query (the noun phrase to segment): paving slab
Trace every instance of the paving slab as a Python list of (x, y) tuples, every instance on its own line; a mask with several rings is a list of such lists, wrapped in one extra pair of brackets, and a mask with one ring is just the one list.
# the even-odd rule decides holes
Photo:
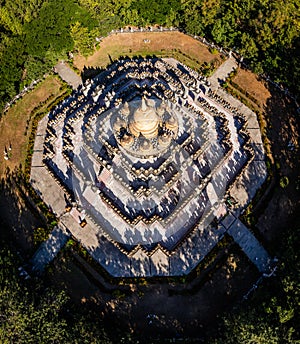
[(63, 227), (57, 225), (52, 231), (49, 236), (49, 237), (46, 241), (42, 243), (36, 252), (31, 261), (32, 267), (33, 272), (42, 272), (47, 265), (54, 259), (66, 243), (69, 237), (70, 237), (70, 233)]
[(262, 144), (262, 141), (261, 132), (259, 128), (258, 129), (248, 128), (247, 130), (250, 136), (252, 143), (258, 144)]
[(257, 161), (265, 161), (266, 157), (266, 156), (263, 144), (261, 143), (251, 143), (251, 145), (254, 150), (254, 160)]
[(236, 217), (233, 214), (229, 213), (221, 222), (221, 224), (225, 227), (223, 228), (227, 229), (236, 221)]
[(74, 72), (68, 65), (63, 62), (59, 62), (54, 68), (55, 68), (55, 72), (57, 72), (62, 79), (70, 85), (73, 89), (77, 89), (82, 83), (81, 77)]
[(258, 190), (263, 184), (267, 177), (267, 173), (266, 166), (264, 161), (253, 160), (248, 166), (244, 173), (240, 177), (233, 185), (230, 192), (231, 196), (235, 198), (239, 203), (241, 207), (245, 207), (253, 198)]
[(253, 112), (251, 111), (247, 111), (245, 112), (244, 112), (246, 120), (247, 120), (247, 126), (246, 124), (247, 129), (260, 129), (259, 123), (257, 119), (257, 115)]
[(169, 276), (169, 257), (159, 248), (151, 255), (150, 259), (150, 263), (151, 275), (154, 276)]
[(134, 275), (138, 277), (144, 276), (148, 277), (151, 276), (150, 259), (148, 255), (141, 249), (139, 249), (135, 254), (131, 256), (131, 268), (133, 272)]
[(267, 252), (255, 237), (243, 223), (238, 219), (228, 230), (228, 234), (232, 236), (234, 240), (238, 243), (247, 256), (258, 269), (262, 273), (266, 273), (270, 271), (270, 267), (271, 259)]

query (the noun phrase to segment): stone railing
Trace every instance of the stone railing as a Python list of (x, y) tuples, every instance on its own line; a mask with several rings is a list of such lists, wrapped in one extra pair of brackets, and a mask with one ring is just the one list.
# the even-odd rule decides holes
[(14, 97), (12, 100), (5, 104), (3, 111), (4, 113), (8, 111), (8, 110), (16, 101), (20, 99), (26, 94), (30, 91), (34, 89), (35, 87), (42, 79), (40, 79), (32, 81), (30, 85), (29, 86), (25, 86), (21, 92), (15, 96)]

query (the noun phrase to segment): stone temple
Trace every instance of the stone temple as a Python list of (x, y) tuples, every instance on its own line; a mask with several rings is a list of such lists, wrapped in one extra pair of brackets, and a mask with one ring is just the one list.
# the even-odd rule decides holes
[[(221, 90), (213, 91), (204, 77), (174, 59), (135, 59), (122, 59), (112, 64), (93, 79), (88, 81), (49, 113), (40, 123), (32, 162), (31, 181), (33, 186), (45, 201), (56, 213), (59, 219), (59, 226), (71, 233), (87, 250), (94, 259), (114, 277), (173, 276), (189, 274), (222, 239), (226, 233), (241, 242), (250, 235), (250, 240), (256, 240), (238, 218), (265, 179), (266, 175), (263, 147), (255, 114), (236, 100), (226, 99)], [(248, 254), (251, 260), (251, 246)]]

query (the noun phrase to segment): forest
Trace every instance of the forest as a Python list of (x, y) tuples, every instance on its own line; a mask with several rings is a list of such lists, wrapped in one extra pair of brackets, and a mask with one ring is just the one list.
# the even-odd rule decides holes
[(50, 70), (59, 58), (67, 59), (67, 52), (78, 50), (85, 55), (93, 51), (96, 37), (104, 36), (113, 29), (128, 25), (143, 26), (153, 24), (177, 27), (191, 34), (205, 37), (222, 46), (239, 52), (254, 72), (268, 74), (274, 80), (290, 88), (295, 94), (299, 93), (300, 59), (300, 4), (299, 0), (261, 0), (257, 1), (247, 0), (160, 0), (65, 0), (61, 1), (49, 0), (2, 0), (0, 10), (0, 75), (1, 79), (0, 92), (0, 108), (26, 85)]
[[(22, 262), (15, 247), (11, 244), (12, 240), (8, 230), (2, 227), (2, 237), (0, 244), (0, 342), (5, 343), (97, 343), (105, 344), (116, 343), (145, 343), (121, 328), (111, 328), (98, 318), (96, 309), (92, 309), (84, 305), (80, 307), (74, 305), (68, 295), (68, 291), (60, 287), (50, 286), (46, 279), (33, 279), (25, 280), (18, 269)], [(217, 330), (208, 331), (205, 343), (215, 344), (220, 343), (230, 344), (243, 343), (264, 343), (269, 344), (288, 343), (293, 344), (299, 342), (300, 286), (299, 272), (300, 266), (298, 243), (300, 238), (299, 222), (287, 230), (278, 250), (280, 258), (280, 262), (275, 277), (265, 280), (263, 285), (258, 289), (248, 302), (244, 302), (241, 307), (236, 307), (233, 312), (223, 315)], [(145, 342), (151, 344), (150, 338)], [(163, 338), (159, 343), (164, 343)]]
[(18, 268), (22, 263), (18, 254), (13, 246), (8, 244), (10, 238), (7, 234), (6, 230), (2, 225), (0, 257), (0, 330), (0, 343), (97, 343), (97, 338), (99, 338), (103, 344), (110, 344), (111, 342), (104, 331), (103, 325), (100, 320), (95, 320), (95, 315), (87, 309), (77, 310), (72, 303), (64, 290), (49, 286), (46, 280), (39, 279), (35, 280), (24, 280), (24, 276), (20, 276), (20, 272)]
[[(90, 54), (94, 49), (97, 37), (105, 36), (110, 31), (127, 25), (144, 26), (154, 24), (177, 27), (188, 33), (205, 37), (219, 45), (239, 52), (254, 72), (267, 74), (274, 80), (289, 88), (300, 99), (300, 0), (114, 0), (0, 0), (0, 109), (25, 86), (49, 72), (58, 59), (67, 59), (70, 51), (78, 51), (84, 55)], [(96, 319), (96, 312), (83, 307), (79, 309), (74, 307), (66, 291), (49, 287), (46, 282), (36, 280), (24, 281), (17, 269), (22, 263), (15, 247), (11, 244), (12, 240), (6, 229), (1, 228), (0, 255), (0, 343), (109, 343), (113, 342), (136, 343), (136, 339), (130, 339), (130, 335), (117, 333), (107, 333), (105, 325)], [(275, 277), (266, 281), (255, 293), (250, 303), (223, 316), (219, 330), (209, 338), (208, 343), (296, 343), (300, 337), (299, 328), (300, 318), (299, 239), (299, 221), (287, 229), (278, 249), (281, 260)]]

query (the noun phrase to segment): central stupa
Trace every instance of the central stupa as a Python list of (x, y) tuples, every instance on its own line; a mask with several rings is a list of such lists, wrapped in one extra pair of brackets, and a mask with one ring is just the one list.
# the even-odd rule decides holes
[(176, 139), (178, 131), (178, 121), (176, 117), (172, 112), (166, 103), (159, 99), (151, 98), (153, 99), (147, 98), (144, 94), (141, 98), (135, 99), (129, 103), (127, 101), (122, 105), (114, 119), (113, 125), (115, 137), (119, 145), (132, 155), (137, 156), (157, 156), (166, 150), (174, 139)]
[(134, 112), (131, 123), (129, 125), (130, 132), (136, 137), (138, 137), (141, 135), (148, 139), (156, 138), (158, 135), (158, 131), (161, 120), (157, 114), (154, 107), (149, 106), (146, 102), (146, 98), (142, 96), (141, 106), (137, 108)]

